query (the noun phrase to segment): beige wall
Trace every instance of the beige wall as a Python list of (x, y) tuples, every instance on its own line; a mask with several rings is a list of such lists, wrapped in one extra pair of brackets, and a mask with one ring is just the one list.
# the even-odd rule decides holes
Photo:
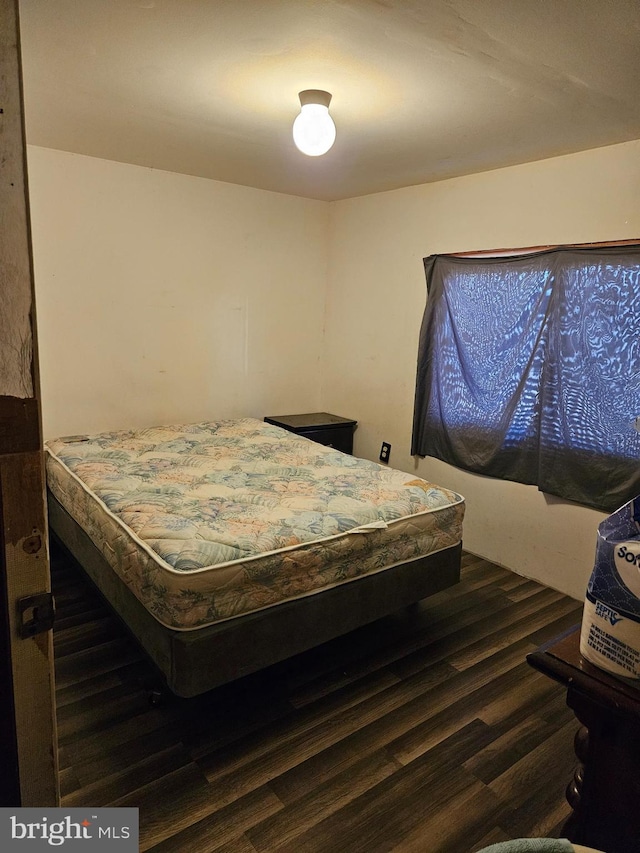
[(426, 296), (422, 259), (429, 253), (640, 237), (640, 141), (552, 160), (330, 204), (38, 148), (28, 149), (45, 436), (164, 422), (323, 409), (358, 419), (355, 453), (376, 460), (382, 440), (392, 444), (391, 464), (459, 490), (468, 499), (464, 547), (581, 599), (592, 566), (599, 513), (544, 496), (534, 488), (470, 475), (429, 458), (416, 463), (409, 454), (418, 332)]
[(318, 409), (320, 402), (320, 361), (325, 299), (329, 205), (325, 203), (30, 146), (28, 156), (45, 437), (129, 426), (245, 415), (259, 416)]
[(415, 467), (410, 445), (418, 333), (426, 297), (422, 257), (434, 253), (577, 242), (640, 238), (640, 141), (511, 168), (339, 202), (333, 205), (323, 401), (327, 409), (359, 420), (354, 452), (376, 460), (382, 440), (392, 443), (391, 465), (427, 477), (460, 491), (467, 498), (465, 548), (581, 599), (593, 564), (596, 527), (603, 514), (542, 495), (535, 488), (466, 474), (427, 457)]

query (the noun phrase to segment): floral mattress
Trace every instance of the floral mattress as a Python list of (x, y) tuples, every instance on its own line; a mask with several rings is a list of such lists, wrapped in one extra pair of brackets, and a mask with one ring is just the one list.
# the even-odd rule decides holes
[(388, 467), (350, 456), (256, 419), (244, 419), (158, 427), (61, 438), (47, 442), (47, 480), (50, 491), (104, 554), (108, 563), (158, 621), (174, 630), (190, 630), (314, 593), (457, 544), (461, 540), (464, 500), (460, 495)]

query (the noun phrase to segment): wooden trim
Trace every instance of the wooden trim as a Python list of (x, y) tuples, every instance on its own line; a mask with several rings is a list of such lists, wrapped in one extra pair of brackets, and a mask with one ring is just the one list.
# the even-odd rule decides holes
[(35, 396), (33, 367), (34, 363), (32, 318), (33, 292), (29, 284), (32, 279), (32, 270), (26, 189), (26, 167), (18, 22), (18, 0), (11, 0), (0, 5), (0, 74), (3, 82), (2, 93), (0, 178), (0, 256), (3, 268), (3, 303), (0, 319), (0, 394), (28, 398)]
[[(4, 84), (0, 120), (0, 258), (3, 268), (0, 325), (0, 564), (3, 571), (4, 607), (0, 607), (0, 630), (8, 645), (8, 671), (10, 675), (3, 687), (9, 695), (3, 706), (15, 734), (17, 769), (10, 784), (19, 786), (19, 805), (38, 807), (58, 805), (57, 746), (54, 695), (53, 634), (51, 630), (25, 637), (21, 635), (20, 599), (51, 592), (44, 493), (44, 474), (38, 380), (33, 275), (26, 169), (26, 157), (17, 0), (0, 3), (0, 75)], [(12, 768), (3, 766), (2, 771), (9, 774)]]
[(442, 253), (450, 257), (476, 257), (480, 258), (487, 257), (517, 256), (561, 249), (588, 249), (611, 248), (638, 245), (640, 248), (640, 238), (625, 240), (582, 243), (570, 244), (556, 244), (515, 248), (506, 248), (448, 253)]
[(20, 637), (17, 603), (22, 597), (51, 591), (48, 564), (47, 528), (44, 506), (44, 472), (42, 450), (27, 454), (0, 454), (0, 490), (2, 510), (1, 521), (4, 533), (3, 561), (6, 568), (6, 579), (16, 728), (20, 774), (21, 806), (57, 806), (58, 798), (56, 776), (55, 731), (52, 630), (26, 639)]
[(38, 401), (34, 398), (22, 398), (6, 396), (0, 396), (0, 453), (17, 453), (38, 451), (40, 447), (40, 415)]
[[(0, 525), (0, 681), (3, 693), (2, 713), (0, 713), (0, 765), (2, 769), (0, 776), (0, 802), (4, 807), (20, 806), (20, 790), (17, 735), (15, 721), (15, 706), (13, 698), (13, 679), (11, 657), (11, 643), (9, 623), (8, 593), (6, 583), (6, 571), (4, 538), (2, 525)], [(3, 518), (2, 495), (0, 489), (0, 518)]]

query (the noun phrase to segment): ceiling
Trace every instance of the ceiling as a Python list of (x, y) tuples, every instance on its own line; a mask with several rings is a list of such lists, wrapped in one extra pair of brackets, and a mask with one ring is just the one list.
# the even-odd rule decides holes
[[(20, 0), (27, 141), (32, 144), (318, 199), (334, 200), (452, 177), (640, 138), (640, 3), (636, 0)], [(290, 129), (299, 108), (298, 91), (316, 87), (332, 92), (331, 113), (339, 131), (335, 145), (326, 156), (312, 159), (296, 151)]]

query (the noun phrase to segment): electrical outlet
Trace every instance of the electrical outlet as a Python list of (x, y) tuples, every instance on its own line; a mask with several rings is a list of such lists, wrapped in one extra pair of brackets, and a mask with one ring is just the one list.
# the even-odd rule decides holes
[(387, 463), (389, 460), (391, 450), (391, 446), (388, 442), (383, 442), (381, 448), (379, 458), (381, 462)]

